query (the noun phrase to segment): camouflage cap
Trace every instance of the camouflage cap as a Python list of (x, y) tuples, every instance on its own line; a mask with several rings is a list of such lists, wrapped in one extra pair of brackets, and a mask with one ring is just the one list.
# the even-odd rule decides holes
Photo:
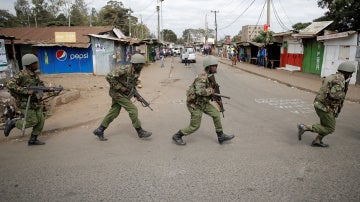
[(22, 62), (23, 66), (27, 66), (36, 62), (38, 62), (38, 60), (37, 56), (36, 56), (33, 54), (25, 54), (22, 58)]
[(139, 54), (134, 54), (131, 58), (130, 64), (131, 63), (138, 64), (140, 63), (145, 64), (145, 57), (143, 55)]
[(338, 70), (338, 71), (349, 72), (347, 73), (352, 73), (356, 71), (355, 66), (356, 65), (352, 62), (349, 61), (345, 62), (344, 62), (339, 65)]

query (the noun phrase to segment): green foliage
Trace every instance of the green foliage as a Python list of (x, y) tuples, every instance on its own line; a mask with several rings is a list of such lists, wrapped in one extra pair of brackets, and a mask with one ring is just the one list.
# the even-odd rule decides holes
[(167, 42), (174, 42), (174, 44), (177, 40), (177, 37), (175, 33), (171, 30), (165, 29), (161, 32), (162, 37), (163, 35), (163, 40)]
[(0, 27), (14, 27), (16, 25), (14, 21), (15, 20), (15, 16), (8, 12), (8, 10), (4, 10), (0, 9)]
[[(260, 31), (258, 36), (256, 36), (253, 40), (253, 42), (262, 43), (266, 44), (267, 42), (267, 32), (261, 31)], [(268, 42), (271, 43), (273, 42), (273, 36), (274, 32), (270, 31), (269, 32), (269, 38)]]
[(241, 40), (241, 35), (236, 35), (232, 38), (232, 42), (240, 42)]
[(293, 25), (292, 26), (293, 29), (297, 31), (299, 31), (305, 28), (311, 24), (311, 22), (303, 23), (299, 22)]
[(318, 6), (322, 8), (327, 8), (330, 10), (326, 12), (324, 16), (314, 20), (315, 21), (320, 21), (329, 20), (334, 21), (328, 28), (332, 30), (336, 30), (340, 32), (343, 31), (353, 30), (357, 30), (360, 29), (360, 1), (358, 0), (318, 0)]

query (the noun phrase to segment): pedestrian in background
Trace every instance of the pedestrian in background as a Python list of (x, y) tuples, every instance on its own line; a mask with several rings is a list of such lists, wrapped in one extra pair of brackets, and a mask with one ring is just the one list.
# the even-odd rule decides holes
[[(43, 129), (45, 121), (45, 117), (43, 113), (43, 106), (41, 98), (32, 90), (29, 90), (25, 87), (34, 86), (44, 86), (43, 80), (41, 81), (37, 72), (39, 67), (38, 62), (38, 58), (33, 54), (25, 54), (22, 58), (22, 64), (25, 68), (9, 80), (7, 84), (7, 88), (15, 99), (20, 110), (23, 115), (27, 114), (26, 115), (26, 120), (21, 119), (17, 120), (16, 119), (8, 120), (5, 125), (4, 134), (7, 137), (12, 129), (16, 127), (21, 130), (25, 120), (25, 128), (33, 127), (31, 135), (27, 145), (43, 145), (46, 143), (39, 140), (38, 141), (38, 137), (41, 133)], [(29, 99), (30, 102), (29, 105), (27, 104)], [(29, 106), (27, 110), (27, 105)]]
[(298, 124), (298, 138), (300, 142), (300, 140), (305, 131), (310, 131), (318, 134), (316, 138), (312, 142), (311, 146), (318, 147), (328, 147), (328, 144), (323, 143), (323, 138), (327, 135), (333, 133), (335, 130), (336, 121), (335, 118), (337, 118), (340, 112), (343, 105), (348, 87), (352, 74), (356, 71), (355, 66), (352, 62), (344, 62), (339, 65), (337, 73), (327, 76), (323, 81), (322, 86), (316, 96), (314, 102), (314, 107), (317, 114), (320, 119), (320, 123), (311, 125)]
[(222, 127), (220, 113), (218, 109), (209, 102), (213, 99), (215, 91), (213, 87), (215, 84), (210, 81), (209, 77), (217, 72), (218, 61), (215, 56), (209, 55), (204, 58), (203, 64), (205, 71), (198, 75), (187, 91), (187, 107), (191, 115), (190, 122), (189, 126), (180, 130), (172, 136), (173, 141), (178, 145), (184, 145), (186, 144), (181, 137), (189, 135), (198, 130), (201, 124), (202, 114), (204, 113), (212, 117), (219, 143), (221, 144), (225, 141), (233, 139), (235, 135), (227, 135), (223, 133), (223, 129)]
[(161, 68), (165, 67), (164, 64), (165, 53), (163, 48), (161, 48), (160, 53), (161, 67)]
[(138, 110), (136, 106), (131, 102), (129, 95), (134, 87), (135, 88), (138, 83), (138, 79), (140, 75), (142, 69), (145, 63), (145, 57), (140, 54), (134, 54), (130, 62), (132, 65), (122, 66), (111, 72), (107, 74), (106, 79), (110, 85), (109, 94), (112, 98), (112, 102), (111, 107), (108, 113), (104, 118), (101, 124), (98, 128), (93, 131), (94, 135), (98, 136), (99, 140), (102, 141), (108, 140), (104, 136), (104, 131), (115, 118), (120, 114), (120, 110), (123, 108), (127, 111), (132, 122), (133, 127), (136, 129), (139, 138), (144, 138), (148, 137), (152, 135), (152, 133), (142, 129), (140, 120), (138, 118)]
[(185, 66), (188, 66), (189, 64), (189, 59), (188, 61), (189, 55), (189, 53), (187, 49), (185, 49), (184, 56), (184, 60)]
[(156, 52), (154, 48), (152, 48), (151, 57), (152, 55), (152, 62), (154, 63), (156, 59)]

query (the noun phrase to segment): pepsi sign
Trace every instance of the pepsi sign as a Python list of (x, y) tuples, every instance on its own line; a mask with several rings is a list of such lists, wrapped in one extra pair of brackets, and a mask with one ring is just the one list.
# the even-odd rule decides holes
[(60, 50), (62, 49), (56, 51), (56, 58), (60, 61), (65, 61), (67, 58), (67, 54), (65, 50)]

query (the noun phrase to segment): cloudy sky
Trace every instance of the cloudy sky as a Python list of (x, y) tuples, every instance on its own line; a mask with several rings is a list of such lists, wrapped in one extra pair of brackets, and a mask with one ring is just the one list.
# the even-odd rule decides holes
[[(205, 28), (207, 22), (208, 28), (215, 29), (215, 11), (216, 11), (218, 30), (218, 39), (222, 38), (226, 35), (234, 36), (238, 33), (244, 25), (262, 25), (266, 24), (267, 16), (266, 0), (229, 0), (225, 1), (219, 0), (163, 0), (161, 4), (156, 0), (121, 0), (126, 8), (130, 8), (135, 12), (132, 14), (140, 19), (149, 27), (152, 33), (157, 34), (157, 16), (156, 7), (159, 3), (162, 9), (160, 13), (161, 18), (160, 23), (162, 29), (168, 29), (174, 31), (177, 36), (181, 37), (184, 30), (190, 28)], [(275, 32), (281, 32), (290, 29), (293, 24), (300, 22), (309, 22), (323, 15), (327, 11), (317, 7), (317, 0), (271, 0), (270, 17), (270, 29)], [(99, 11), (109, 0), (85, 0), (89, 8), (94, 7)], [(1, 0), (1, 9), (9, 10), (11, 13), (15, 14), (13, 7), (15, 0)]]

